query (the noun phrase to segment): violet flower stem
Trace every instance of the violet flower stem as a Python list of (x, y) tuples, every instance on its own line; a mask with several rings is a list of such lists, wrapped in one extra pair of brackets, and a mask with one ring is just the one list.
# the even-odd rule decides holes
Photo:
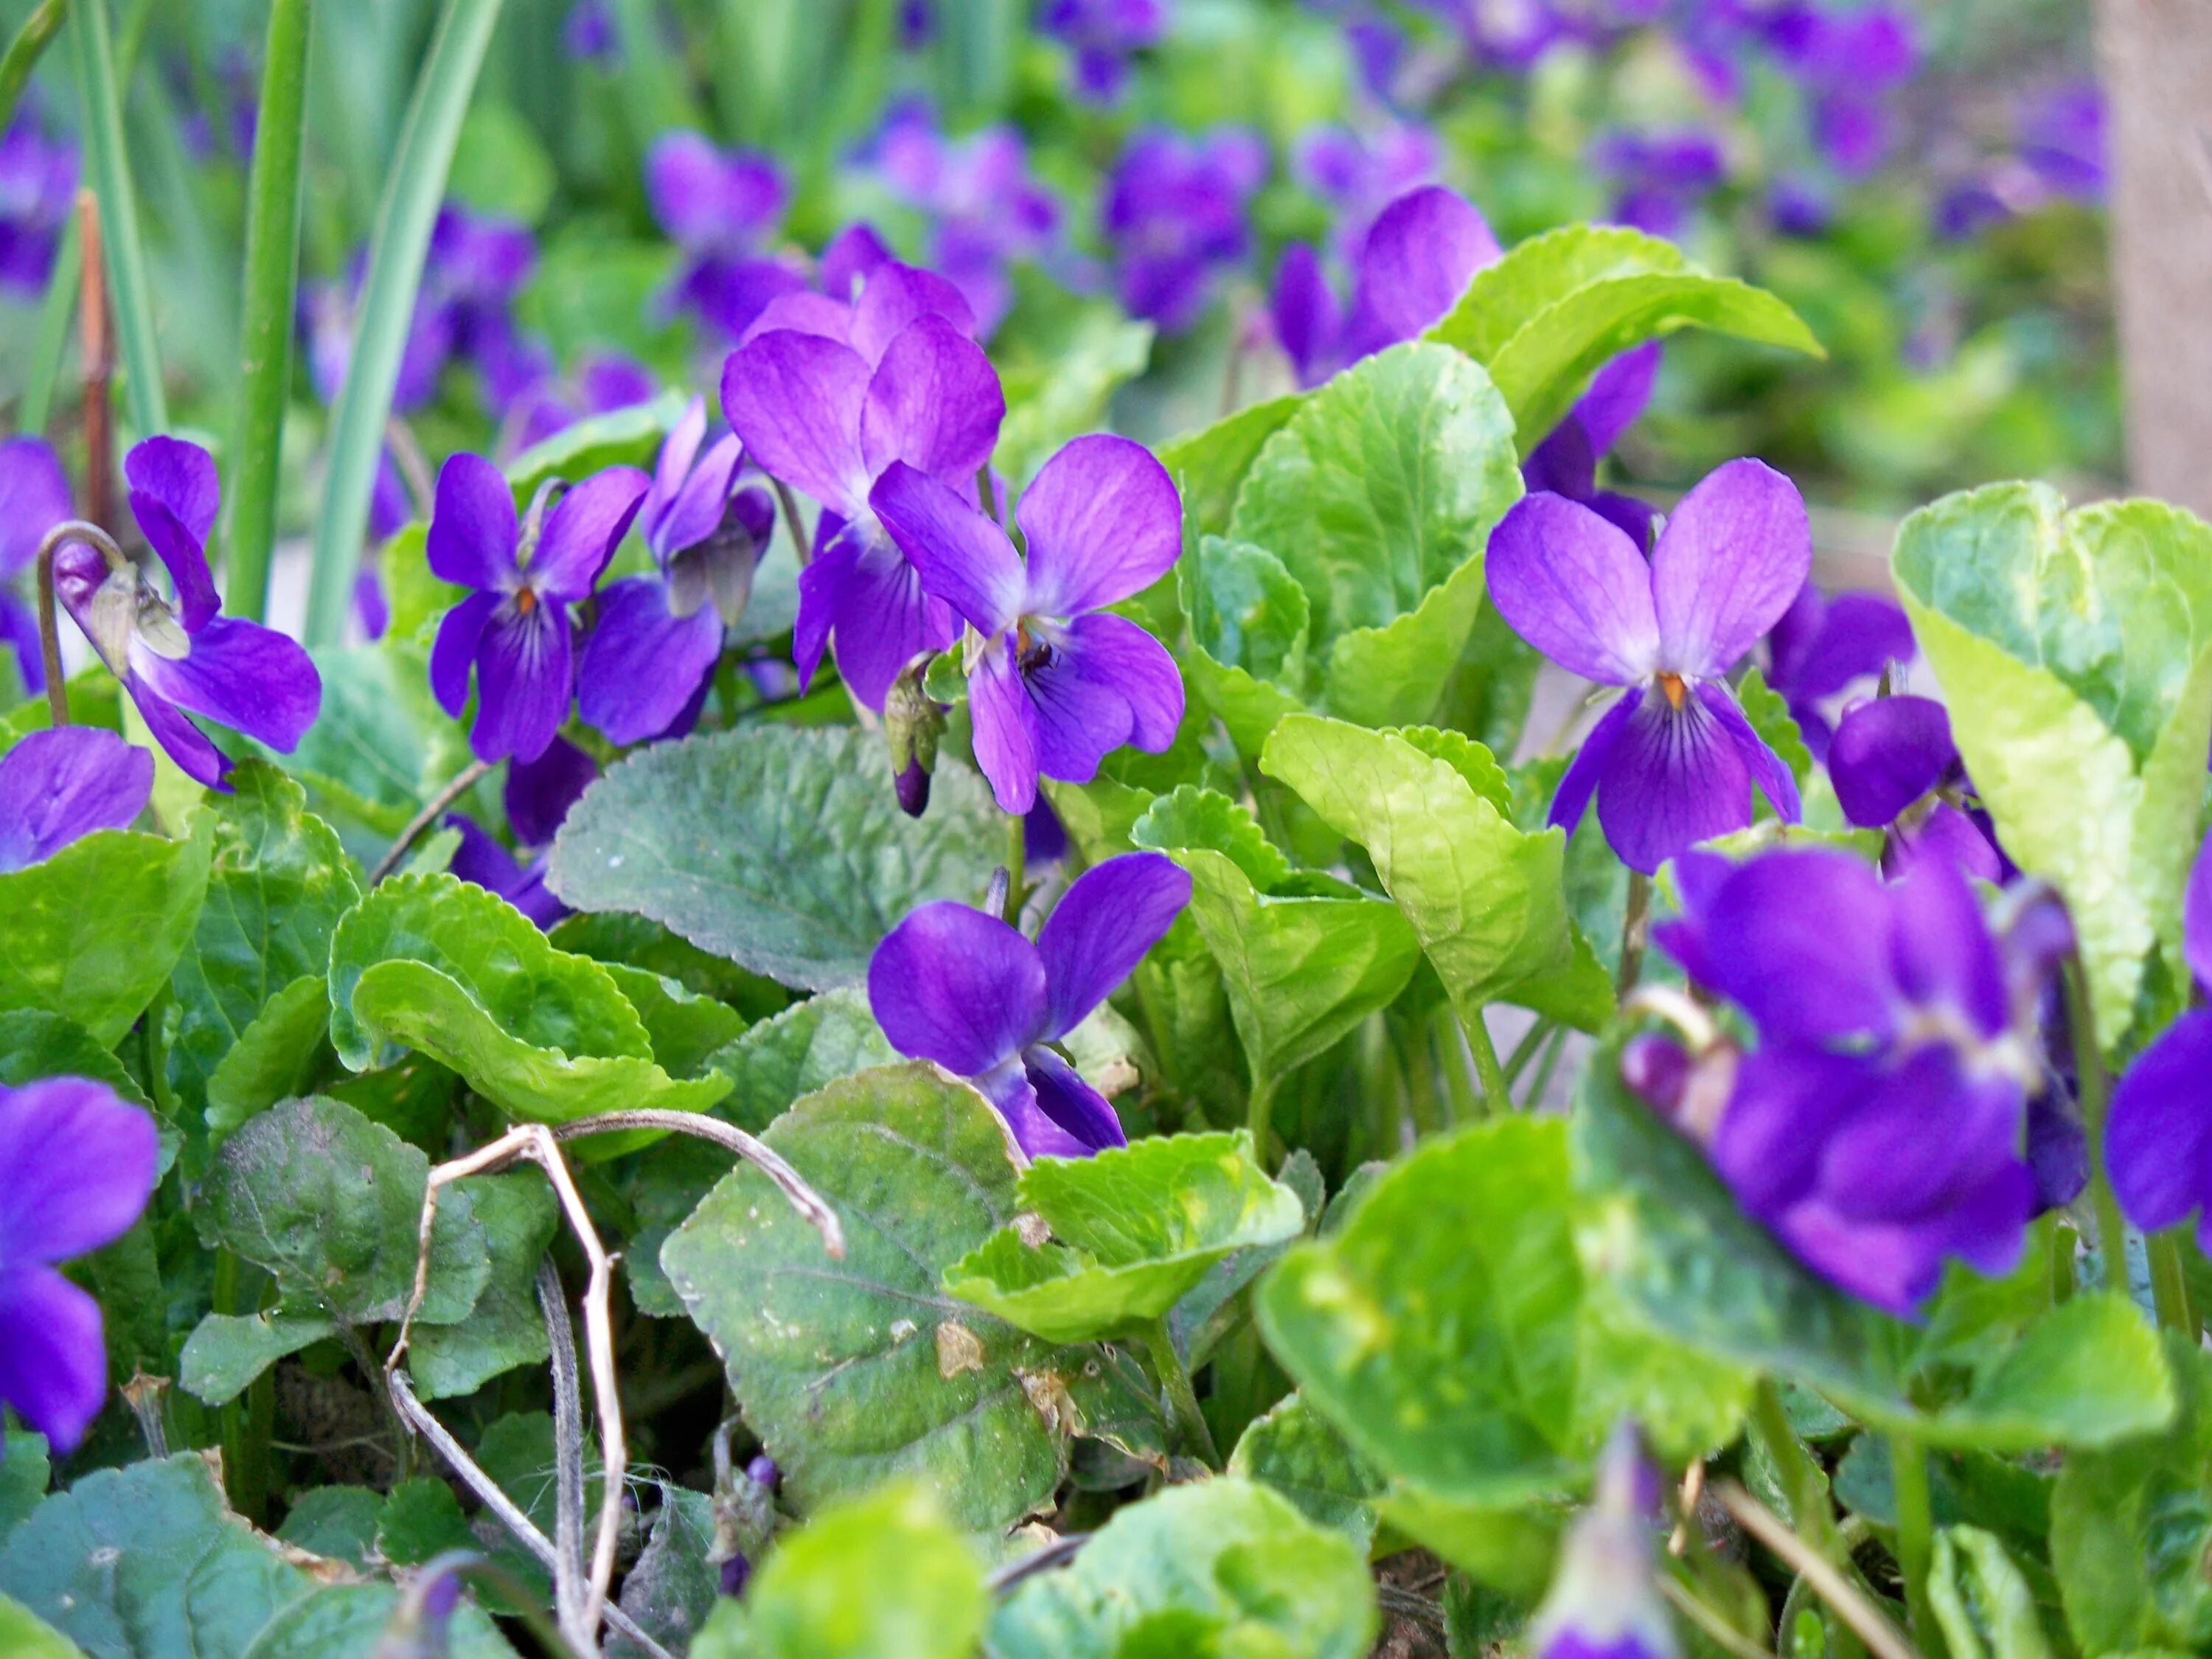
[(1003, 919), (1009, 926), (1018, 927), (1027, 895), (1025, 874), (1025, 818), (1021, 814), (1008, 814), (1007, 818), (1006, 842), (1006, 868), (1008, 878)]
[(804, 568), (809, 561), (809, 548), (797, 501), (789, 488), (782, 480), (771, 477), (770, 483), (780, 505), (793, 546), (794, 562), (799, 567)]
[(2110, 1103), (2109, 1081), (2096, 1038), (2094, 1007), (2079, 952), (2068, 957), (2063, 970), (2063, 992), (2075, 1063), (2077, 1097), (2090, 1148), (2090, 1194), (2097, 1223), (2106, 1287), (2124, 1297), (2129, 1295), (2124, 1224), (2109, 1176), (2106, 1152), (2106, 1125)]
[(1631, 870), (1624, 919), (1616, 990), (1617, 998), (1625, 999), (1638, 985), (1649, 934), (1649, 919), (1652, 887), (1651, 877), (1640, 871)]
[(1199, 1406), (1190, 1376), (1176, 1348), (1165, 1317), (1155, 1321), (1142, 1340), (1156, 1376), (1166, 1395), (1176, 1437), (1183, 1450), (1200, 1458), (1209, 1468), (1218, 1468), (1221, 1462), (1209, 1428)]
[(1933, 1523), (1927, 1450), (1916, 1437), (1892, 1432), (1889, 1437), (1897, 1520), (1899, 1565), (1903, 1577), (1911, 1633), (1922, 1651), (1932, 1656), (1942, 1654), (1942, 1638), (1929, 1594), (1929, 1578), (1932, 1558)]
[(437, 818), (490, 770), (492, 763), (475, 761), (441, 788), (404, 828), (369, 876), (369, 886), (374, 887), (392, 872), (408, 850)]
[(51, 533), (44, 541), (36, 557), (35, 577), (41, 656), (52, 725), (57, 728), (67, 726), (71, 721), (60, 649), (52, 569), (53, 559), (61, 540)]
[(2146, 1236), (2146, 1249), (2154, 1308), (2160, 1326), (2193, 1339), (2198, 1322), (2191, 1307), (2180, 1243), (2177, 1234), (2170, 1232)]
[(1517, 1083), (1548, 1036), (1555, 1028), (1555, 1022), (1547, 1017), (1539, 1017), (1516, 1043), (1504, 1064), (1504, 1075), (1509, 1085)]
[(1485, 1113), (1497, 1115), (1511, 1109), (1510, 1088), (1481, 1008), (1470, 1008), (1460, 1022), (1468, 1043), (1481, 1089)]
[(1271, 1074), (1253, 1085), (1248, 1100), (1248, 1127), (1253, 1139), (1255, 1155), (1264, 1162), (1269, 1158), (1269, 1148), (1273, 1135), (1273, 1107), (1281, 1081), (1279, 1076)]

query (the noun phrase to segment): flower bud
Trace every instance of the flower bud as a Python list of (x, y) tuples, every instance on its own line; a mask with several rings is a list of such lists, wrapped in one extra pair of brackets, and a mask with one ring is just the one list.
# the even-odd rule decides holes
[(1678, 1644), (1656, 1580), (1651, 1516), (1656, 1503), (1656, 1478), (1632, 1423), (1618, 1425), (1600, 1455), (1593, 1504), (1575, 1522), (1565, 1540), (1553, 1583), (1529, 1628), (1529, 1650), (1540, 1659), (1678, 1659)]
[(927, 807), (939, 737), (945, 726), (945, 711), (924, 693), (922, 681), (930, 658), (920, 654), (902, 671), (887, 693), (883, 714), (900, 807), (910, 817), (921, 817)]

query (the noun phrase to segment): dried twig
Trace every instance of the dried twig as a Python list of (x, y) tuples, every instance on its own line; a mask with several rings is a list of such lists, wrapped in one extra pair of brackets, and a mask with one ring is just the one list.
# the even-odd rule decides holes
[[(415, 1396), (404, 1371), (392, 1370), (386, 1373), (387, 1394), (398, 1414), (430, 1443), (447, 1464), (524, 1547), (550, 1570), (556, 1566), (556, 1547), (483, 1469), (436, 1418)], [(605, 1609), (605, 1621), (620, 1634), (645, 1650), (651, 1659), (673, 1659), (667, 1650), (617, 1606), (611, 1603)]]
[(1738, 1659), (1774, 1659), (1774, 1655), (1742, 1634), (1672, 1577), (1662, 1572), (1656, 1579), (1661, 1594), (1717, 1644)]
[(82, 418), (86, 450), (85, 495), (88, 519), (106, 531), (114, 524), (112, 424), (111, 392), (114, 362), (107, 308), (101, 222), (98, 196), (89, 186), (78, 190), (76, 208), (81, 247), (79, 325), (82, 384)]
[(987, 1587), (994, 1594), (1003, 1594), (1035, 1574), (1057, 1567), (1070, 1560), (1092, 1536), (1089, 1532), (1066, 1534), (1028, 1556), (995, 1569), (986, 1580)]
[(556, 1613), (565, 1630), (580, 1624), (585, 1486), (583, 1467), (584, 1443), (578, 1368), (573, 1328), (557, 1269), (549, 1257), (540, 1260), (536, 1278), (536, 1292), (548, 1334), (553, 1391), (556, 1462)]
[(1709, 1489), (1725, 1510), (1747, 1532), (1799, 1574), (1879, 1659), (1921, 1659), (1911, 1643), (1828, 1561), (1740, 1485), (1730, 1480), (1715, 1480)]
[(589, 1135), (631, 1129), (659, 1129), (690, 1134), (724, 1146), (757, 1167), (778, 1186), (798, 1212), (821, 1233), (828, 1255), (841, 1261), (847, 1252), (841, 1224), (833, 1208), (781, 1157), (754, 1136), (728, 1122), (699, 1114), (658, 1109), (639, 1109), (575, 1119), (550, 1127), (554, 1139), (563, 1142)]
[(610, 1304), (613, 1267), (550, 1129), (541, 1124), (524, 1124), (468, 1154), (432, 1168), (426, 1185), (415, 1282), (398, 1336), (384, 1367), (391, 1381), (409, 1342), (413, 1320), (426, 1293), (439, 1189), (455, 1180), (501, 1169), (520, 1159), (536, 1163), (544, 1170), (591, 1266), (584, 1299), (586, 1334), (602, 1443), (604, 1483), (596, 1535), (581, 1614), (582, 1627), (593, 1647), (617, 1561), (626, 1460), (626, 1443), (617, 1392)]

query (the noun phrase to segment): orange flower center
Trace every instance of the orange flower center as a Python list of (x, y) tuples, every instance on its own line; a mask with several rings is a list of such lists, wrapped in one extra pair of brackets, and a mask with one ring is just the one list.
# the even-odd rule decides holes
[(1683, 676), (1670, 672), (1662, 672), (1656, 678), (1657, 684), (1668, 701), (1671, 708), (1678, 712), (1682, 708), (1686, 690)]
[(534, 610), (538, 602), (533, 590), (526, 586), (518, 589), (515, 599), (520, 615), (527, 616)]

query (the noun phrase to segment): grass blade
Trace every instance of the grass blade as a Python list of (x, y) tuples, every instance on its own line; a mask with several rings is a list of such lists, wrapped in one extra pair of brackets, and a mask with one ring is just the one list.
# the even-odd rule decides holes
[(0, 58), (0, 131), (4, 131), (11, 122), (17, 102), (36, 64), (65, 20), (69, 0), (45, 0), (26, 20)]
[(125, 372), (131, 421), (139, 438), (166, 431), (167, 415), (147, 276), (123, 131), (113, 51), (103, 0), (83, 0), (73, 9), (69, 26), (83, 120), (83, 141), (93, 185), (99, 198), (111, 301)]
[(305, 100), (313, 0), (272, 0), (250, 177), (241, 331), (241, 408), (232, 459), (227, 600), (233, 612), (258, 621), (264, 617), (275, 529), (284, 417), (289, 388), (298, 254)]
[(309, 646), (331, 645), (341, 639), (366, 525), (374, 473), (430, 239), (460, 128), (501, 6), (501, 0), (448, 0), (415, 87), (378, 217), (347, 374), (333, 420), (329, 475), (318, 521), (305, 635)]

